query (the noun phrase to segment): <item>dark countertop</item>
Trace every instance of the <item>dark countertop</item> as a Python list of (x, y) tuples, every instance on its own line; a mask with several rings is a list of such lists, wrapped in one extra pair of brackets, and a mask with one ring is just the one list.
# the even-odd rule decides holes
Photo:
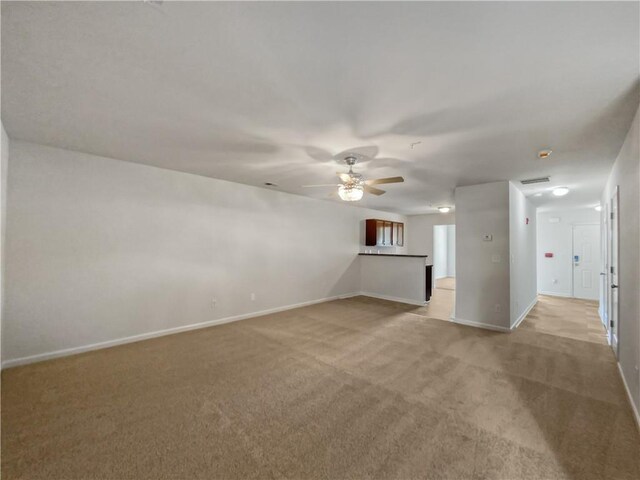
[(366, 256), (377, 256), (398, 257), (407, 257), (422, 258), (426, 258), (429, 256), (427, 255), (417, 255), (397, 254), (387, 254), (367, 253), (359, 253), (359, 255)]

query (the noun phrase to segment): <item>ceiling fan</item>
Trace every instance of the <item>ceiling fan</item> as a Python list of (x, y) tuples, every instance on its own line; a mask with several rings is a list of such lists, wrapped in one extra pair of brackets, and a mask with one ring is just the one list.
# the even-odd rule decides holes
[(342, 200), (347, 201), (357, 201), (361, 200), (365, 192), (379, 196), (387, 192), (372, 186), (374, 185), (405, 182), (403, 177), (393, 177), (365, 180), (362, 174), (353, 172), (353, 167), (361, 156), (353, 153), (347, 153), (343, 160), (349, 167), (349, 171), (346, 173), (336, 172), (343, 183), (339, 184), (309, 185), (303, 185), (303, 187), (311, 188), (320, 187), (338, 187), (337, 193)]

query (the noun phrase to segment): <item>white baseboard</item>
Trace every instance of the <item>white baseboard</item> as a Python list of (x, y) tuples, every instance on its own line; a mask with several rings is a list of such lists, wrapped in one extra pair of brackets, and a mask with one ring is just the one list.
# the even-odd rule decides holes
[(357, 295), (360, 295), (380, 299), (391, 301), (408, 304), (420, 306), (425, 306), (429, 302), (424, 302), (408, 299), (403, 298), (384, 295), (368, 292), (361, 292)]
[(543, 291), (539, 291), (538, 294), (541, 295), (552, 296), (566, 298), (573, 298), (571, 294), (560, 293), (554, 292)]
[(145, 340), (178, 333), (204, 328), (261, 316), (330, 301), (348, 298), (359, 295), (359, 293), (352, 293), (343, 295), (335, 296), (259, 311), (193, 324), (165, 329), (87, 345), (65, 349), (6, 360), (2, 364), (2, 369), (67, 356), (78, 354), (86, 352)]
[(511, 326), (511, 330), (515, 330), (521, 323), (524, 320), (531, 310), (536, 304), (538, 300), (537, 297), (534, 300), (525, 310), (518, 318), (515, 323)]
[(459, 318), (459, 317), (452, 317), (452, 322), (468, 326), (486, 329), (495, 331), (504, 332), (510, 332), (511, 330), (506, 327), (498, 326), (481, 322), (473, 321)]
[(640, 431), (640, 415), (636, 406), (634, 402), (628, 385), (623, 371), (619, 362), (617, 364), (619, 372), (623, 382), (627, 396), (633, 412), (635, 421), (638, 428)]

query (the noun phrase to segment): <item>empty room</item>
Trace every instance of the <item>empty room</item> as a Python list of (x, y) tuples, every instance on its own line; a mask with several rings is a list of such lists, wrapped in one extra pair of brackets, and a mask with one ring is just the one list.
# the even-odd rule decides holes
[(1, 475), (3, 479), (93, 480), (152, 479), (353, 479), (638, 480), (640, 471), (640, 2), (194, 2), (141, 0), (127, 2), (1, 1), (0, 333), (1, 383)]

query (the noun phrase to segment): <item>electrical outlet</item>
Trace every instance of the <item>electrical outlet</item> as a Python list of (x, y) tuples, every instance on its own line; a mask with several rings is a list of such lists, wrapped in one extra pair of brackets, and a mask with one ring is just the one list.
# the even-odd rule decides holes
[(212, 307), (214, 310), (217, 306), (217, 299), (213, 298), (215, 299), (212, 299)]
[(494, 308), (496, 313), (500, 313), (501, 311), (501, 305), (499, 304), (495, 304)]
[(255, 301), (256, 300), (256, 296), (255, 293), (251, 293), (250, 297), (251, 301)]
[(552, 284), (557, 284), (558, 282), (558, 280), (554, 278), (553, 280), (552, 278)]

